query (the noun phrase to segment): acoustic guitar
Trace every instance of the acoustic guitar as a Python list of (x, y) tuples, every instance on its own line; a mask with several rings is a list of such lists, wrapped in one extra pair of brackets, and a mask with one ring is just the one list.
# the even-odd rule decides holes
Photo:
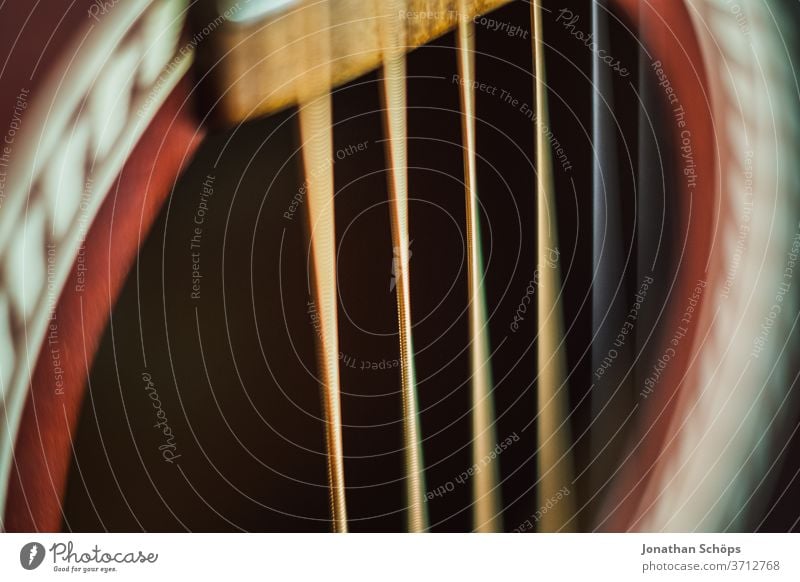
[(800, 144), (797, 79), (793, 59), (800, 13), (793, 2), (596, 0), (568, 3), (491, 0), (61, 0), (3, 5), (0, 188), (0, 496), (4, 531), (702, 531), (797, 530), (798, 282), (794, 280), (800, 243), (800, 174), (792, 157)]

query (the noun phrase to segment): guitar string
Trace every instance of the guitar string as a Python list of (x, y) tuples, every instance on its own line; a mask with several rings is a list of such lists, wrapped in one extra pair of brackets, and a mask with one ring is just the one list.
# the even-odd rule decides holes
[(537, 364), (538, 372), (537, 395), (537, 437), (538, 445), (537, 464), (539, 476), (537, 491), (537, 507), (552, 507), (538, 520), (539, 531), (548, 532), (576, 529), (574, 521), (570, 521), (574, 513), (573, 496), (560, 494), (564, 489), (572, 487), (574, 470), (569, 450), (570, 436), (567, 413), (568, 408), (565, 352), (560, 291), (560, 267), (557, 261), (551, 261), (549, 251), (557, 248), (558, 243), (552, 162), (552, 156), (547, 136), (549, 120), (541, 8), (539, 2), (531, 2), (531, 21), (534, 62), (534, 89), (536, 110), (537, 230), (537, 262), (540, 275), (537, 308), (538, 329), (537, 338)]
[(379, 23), (383, 61), (382, 88), (385, 108), (384, 119), (387, 136), (387, 158), (389, 170), (389, 193), (392, 239), (398, 261), (395, 275), (398, 316), (403, 427), (406, 476), (407, 526), (410, 532), (425, 532), (428, 527), (421, 432), (418, 409), (417, 385), (414, 358), (410, 297), (407, 150), (406, 95), (406, 32), (400, 15), (406, 14), (407, 0), (375, 0), (373, 4)]
[(490, 457), (496, 442), (495, 415), (492, 397), (492, 382), (488, 331), (486, 317), (485, 291), (483, 286), (484, 270), (481, 249), (480, 221), (477, 182), (475, 131), (475, 99), (473, 82), (475, 78), (475, 29), (473, 21), (467, 18), (469, 11), (469, 0), (459, 0), (459, 22), (457, 32), (458, 69), (461, 80), (462, 138), (464, 150), (464, 161), (468, 282), (469, 297), (472, 440), (472, 466), (480, 466), (481, 470), (472, 478), (473, 514), (473, 530), (480, 532), (494, 532), (502, 530), (502, 523), (499, 496), (499, 478), (496, 461), (483, 467), (483, 459)]
[(313, 288), (319, 316), (320, 336), (318, 352), (323, 410), (326, 429), (327, 468), (333, 532), (348, 532), (345, 492), (340, 393), (339, 360), (335, 246), (332, 109), (330, 89), (330, 26), (329, 3), (323, 2), (307, 7), (299, 21), (303, 23), (306, 42), (302, 43), (301, 56), (298, 60), (299, 119), (307, 192), (307, 205), (313, 269)]
[[(616, 167), (617, 140), (614, 114), (611, 110), (612, 90), (612, 71), (595, 52), (592, 59), (592, 139), (594, 152), (592, 184), (593, 190), (593, 257), (591, 370), (599, 370), (617, 337), (619, 322), (624, 321), (627, 302), (624, 284), (624, 260), (621, 217), (620, 177)], [(591, 490), (596, 490), (606, 482), (614, 469), (622, 449), (624, 420), (635, 403), (632, 398), (631, 349), (630, 342), (617, 345), (614, 363), (602, 376), (595, 378), (591, 397), (590, 462), (588, 473), (588, 483)], [(610, 46), (609, 20), (605, 0), (596, 0), (592, 5), (592, 34), (599, 46)]]

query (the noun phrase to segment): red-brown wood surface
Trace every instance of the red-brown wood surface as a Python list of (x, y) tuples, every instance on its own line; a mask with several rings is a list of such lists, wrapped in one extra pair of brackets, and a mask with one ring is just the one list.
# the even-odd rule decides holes
[(134, 262), (138, 251), (181, 169), (189, 160), (203, 136), (187, 99), (190, 89), (188, 81), (184, 79), (161, 109), (128, 160), (112, 187), (86, 237), (85, 266), (89, 274), (83, 294), (75, 291), (77, 272), (74, 268), (56, 308), (60, 339), (61, 359), (64, 376), (63, 396), (56, 395), (51, 356), (46, 350), (40, 354), (19, 431), (5, 514), (5, 529), (11, 532), (36, 531), (51, 532), (60, 531), (62, 520), (61, 502), (65, 490), (72, 452), (72, 440), (85, 391), (88, 373), (115, 301)]
[[(685, 3), (673, 0), (616, 0), (616, 5), (626, 13), (633, 22), (647, 20), (647, 34), (641, 38), (654, 61), (660, 60), (667, 77), (685, 111), (685, 129), (691, 132), (691, 141), (697, 172), (697, 185), (692, 189), (686, 188), (682, 169), (674, 178), (682, 197), (679, 227), (670, 242), (677, 247), (677, 275), (675, 283), (667, 299), (669, 303), (663, 325), (667, 341), (679, 326), (685, 304), (698, 280), (707, 280), (706, 265), (711, 249), (716, 209), (716, 175), (717, 163), (709, 90), (700, 47)], [(636, 522), (647, 483), (657, 468), (680, 391), (693, 388), (685, 383), (685, 373), (692, 354), (691, 348), (698, 333), (697, 326), (691, 326), (650, 397), (643, 403), (644, 409), (638, 431), (633, 432), (630, 455), (617, 475), (609, 497), (597, 518), (599, 529), (609, 531), (626, 531)], [(674, 130), (674, 142), (680, 144), (682, 130), (671, 120), (666, 121)], [(702, 296), (697, 308), (702, 310)]]

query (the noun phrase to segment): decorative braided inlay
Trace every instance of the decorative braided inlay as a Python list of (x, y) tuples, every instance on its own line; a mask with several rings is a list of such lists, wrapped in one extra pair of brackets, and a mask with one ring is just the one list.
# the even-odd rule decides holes
[(87, 18), (87, 29), (75, 35), (76, 45), (66, 53), (41, 89), (26, 102), (18, 123), (19, 128), (0, 211), (0, 511), (5, 505), (9, 473), (12, 465), (13, 447), (35, 364), (44, 341), (59, 330), (53, 311), (70, 271), (80, 255), (88, 227), (128, 156), (164, 99), (187, 70), (194, 52), (176, 49), (185, 18), (186, 4), (183, 0), (129, 0), (115, 4), (101, 18)]
[(631, 528), (643, 531), (720, 531), (750, 529), (742, 520), (763, 482), (774, 473), (772, 452), (784, 444), (773, 440), (791, 403), (786, 399), (793, 383), (791, 357), (796, 353), (799, 279), (786, 276), (789, 252), (800, 238), (800, 202), (797, 198), (798, 169), (795, 157), (800, 141), (800, 128), (787, 112), (793, 107), (793, 83), (785, 44), (797, 47), (797, 39), (783, 37), (772, 18), (780, 18), (779, 5), (769, 10), (763, 2), (730, 3), (723, 0), (694, 0), (689, 7), (705, 54), (721, 165), (718, 178), (719, 217), (707, 278), (706, 301), (699, 321), (700, 331), (660, 465), (641, 503), (641, 517)]

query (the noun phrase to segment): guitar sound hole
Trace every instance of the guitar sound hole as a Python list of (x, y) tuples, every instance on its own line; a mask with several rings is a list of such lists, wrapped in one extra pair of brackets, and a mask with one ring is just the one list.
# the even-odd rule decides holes
[[(142, 249), (116, 307), (90, 375), (65, 504), (65, 530), (158, 531), (330, 531), (322, 410), (316, 373), (316, 311), (308, 283), (308, 237), (295, 109), (208, 138), (178, 183)], [(470, 405), (464, 198), (460, 108), (453, 34), (408, 55), (410, 240), (414, 334), (430, 520), (433, 532), (471, 530), (471, 477), (480, 469), (470, 461)], [(356, 80), (334, 93), (336, 216), (338, 251), (339, 331), (348, 515), (350, 531), (400, 531), (406, 528), (395, 283), (395, 253), (391, 241), (378, 73)], [(530, 38), (478, 29), (477, 76), (487, 87), (477, 92), (477, 142), (489, 319), (499, 452), (486, 462), (498, 464), (502, 485), (503, 524), (509, 532), (527, 519), (536, 503), (536, 286), (534, 128)], [(591, 99), (587, 88), (591, 54), (578, 44), (564, 41), (560, 55), (550, 55), (551, 116), (570, 168), (555, 160), (556, 190), (571, 194), (557, 200), (561, 247), (552, 251), (562, 270), (573, 435), (584, 434), (589, 423), (586, 394), (592, 377), (587, 349), (591, 341), (591, 145), (585, 133), (591, 122)], [(635, 245), (632, 177), (620, 162), (624, 249)], [(529, 29), (527, 3), (512, 3), (494, 16)], [(574, 448), (578, 470), (590, 463), (586, 438)], [(640, 283), (626, 270), (623, 286), (632, 296)], [(594, 493), (581, 481), (571, 487), (584, 499)], [(617, 86), (623, 105), (634, 97)], [(666, 277), (669, 253), (658, 267)], [(631, 41), (617, 40), (622, 55)], [(579, 519), (589, 525), (589, 509)]]

